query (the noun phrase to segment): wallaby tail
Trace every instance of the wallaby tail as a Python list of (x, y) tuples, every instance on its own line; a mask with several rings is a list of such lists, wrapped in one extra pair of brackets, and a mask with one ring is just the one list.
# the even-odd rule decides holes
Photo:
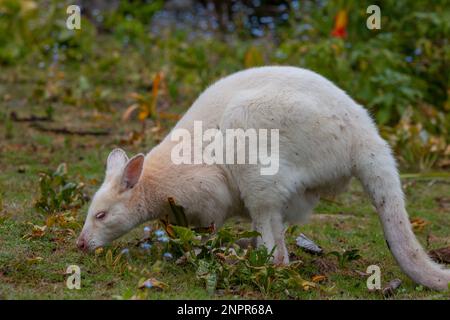
[(401, 184), (395, 161), (387, 144), (380, 139), (375, 145), (368, 147), (369, 150), (361, 151), (355, 160), (355, 174), (359, 178), (377, 210), (384, 230), (384, 234), (391, 252), (403, 271), (413, 280), (417, 283), (436, 290), (448, 290), (450, 279), (450, 270), (446, 269), (431, 260), (414, 235), (405, 206)]

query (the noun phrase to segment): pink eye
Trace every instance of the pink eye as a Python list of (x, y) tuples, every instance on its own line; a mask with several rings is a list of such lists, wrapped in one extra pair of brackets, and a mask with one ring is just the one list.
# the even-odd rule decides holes
[(107, 212), (102, 211), (98, 213), (97, 213), (95, 217), (97, 218), (95, 219), (101, 219), (105, 217), (106, 213)]

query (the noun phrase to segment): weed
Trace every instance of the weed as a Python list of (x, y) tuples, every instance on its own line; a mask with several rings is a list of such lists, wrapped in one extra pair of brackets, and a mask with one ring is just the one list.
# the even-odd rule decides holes
[(75, 208), (79, 208), (86, 202), (87, 198), (83, 192), (84, 184), (69, 181), (67, 175), (67, 165), (62, 162), (54, 172), (49, 171), (40, 173), (39, 184), (40, 189), (39, 193), (39, 197), (33, 206), (40, 212), (46, 214), (51, 214)]

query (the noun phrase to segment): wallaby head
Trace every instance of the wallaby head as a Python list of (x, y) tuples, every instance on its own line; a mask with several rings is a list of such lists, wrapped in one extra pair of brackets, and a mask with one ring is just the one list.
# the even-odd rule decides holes
[(124, 151), (120, 149), (114, 149), (109, 155), (107, 161), (105, 178), (103, 183), (92, 199), (82, 231), (77, 241), (77, 246), (83, 250), (92, 250), (105, 245), (124, 234), (140, 223), (141, 215), (138, 211), (140, 202), (139, 190), (136, 187), (140, 180), (143, 169), (144, 159), (144, 154), (139, 154), (129, 159)]

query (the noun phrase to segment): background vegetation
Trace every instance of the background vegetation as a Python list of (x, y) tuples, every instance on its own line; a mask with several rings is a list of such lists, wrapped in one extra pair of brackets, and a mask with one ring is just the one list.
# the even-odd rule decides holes
[[(131, 153), (146, 151), (161, 139), (201, 92), (213, 81), (240, 69), (262, 65), (293, 65), (311, 69), (329, 78), (370, 111), (384, 136), (393, 147), (402, 171), (411, 214), (418, 235), (429, 250), (449, 245), (450, 102), (449, 98), (450, 14), (446, 1), (246, 1), (78, 1), (82, 8), (81, 30), (68, 30), (66, 8), (72, 1), (0, 0), (0, 298), (195, 298), (221, 297), (270, 298), (384, 298), (380, 292), (369, 292), (365, 286), (365, 268), (370, 264), (381, 265), (385, 284), (397, 276), (405, 282), (395, 296), (401, 298), (443, 297), (413, 284), (402, 275), (386, 249), (379, 225), (358, 185), (354, 185), (349, 193), (322, 203), (312, 223), (301, 230), (331, 254), (317, 257), (303, 251), (294, 243), (300, 229), (290, 228), (288, 239), (293, 260), (302, 261), (283, 270), (265, 264), (265, 252), (240, 252), (242, 262), (231, 262), (225, 258), (230, 252), (223, 248), (240, 236), (242, 223), (230, 222), (228, 236), (212, 245), (221, 255), (202, 255), (186, 262), (188, 267), (175, 263), (187, 246), (194, 251), (207, 244), (192, 244), (194, 234), (175, 233), (168, 243), (154, 238), (154, 231), (163, 227), (152, 223), (152, 236), (143, 242), (153, 247), (151, 254), (141, 247), (142, 229), (137, 230), (103, 252), (88, 256), (78, 253), (74, 246), (89, 198), (101, 182), (106, 155), (114, 146), (121, 146)], [(79, 264), (83, 271), (82, 290), (65, 289), (65, 270), (69, 264)], [(381, 8), (381, 30), (366, 29), (367, 7), (377, 3)]]

